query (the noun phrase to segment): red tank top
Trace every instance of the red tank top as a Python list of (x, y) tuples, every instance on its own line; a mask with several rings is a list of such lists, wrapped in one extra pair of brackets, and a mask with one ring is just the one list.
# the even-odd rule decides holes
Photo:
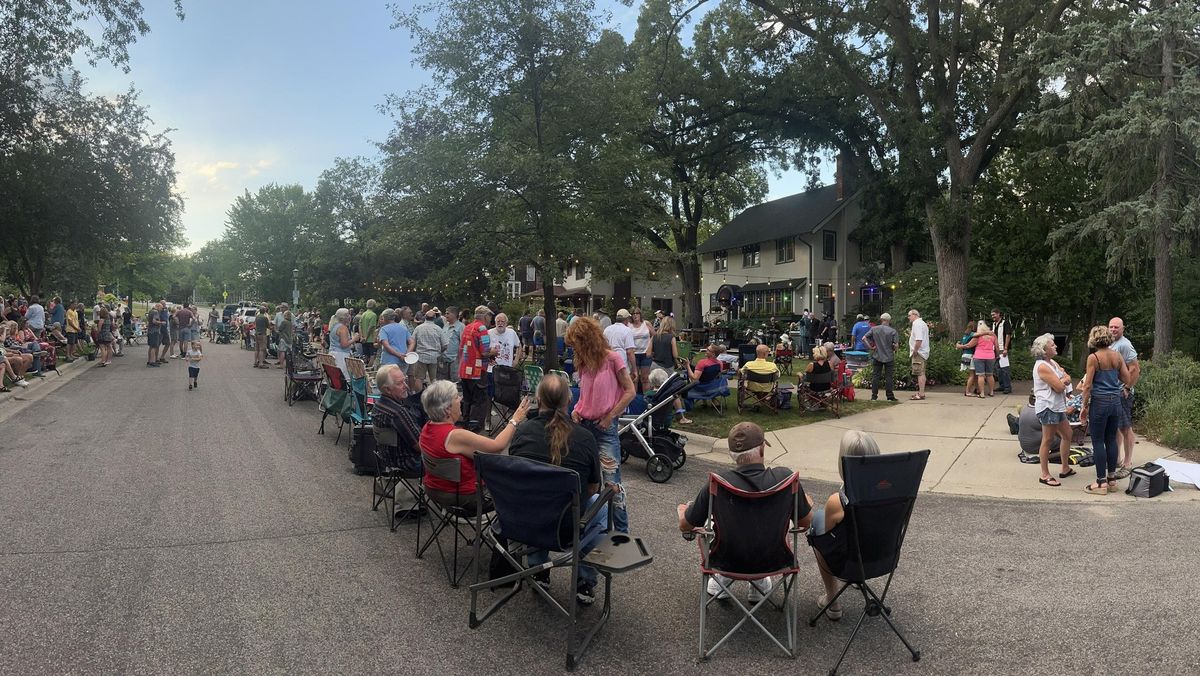
[(421, 451), (433, 458), (457, 458), (461, 459), (459, 484), (435, 477), (427, 473), (422, 480), (426, 488), (448, 493), (471, 494), (476, 493), (476, 477), (472, 457), (451, 453), (446, 450), (446, 441), (450, 433), (457, 428), (451, 422), (428, 422), (422, 428), (419, 441)]

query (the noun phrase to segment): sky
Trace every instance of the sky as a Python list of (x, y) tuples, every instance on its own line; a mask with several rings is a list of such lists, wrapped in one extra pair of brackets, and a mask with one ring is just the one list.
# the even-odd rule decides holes
[[(271, 183), (299, 183), (310, 190), (336, 157), (377, 156), (376, 144), (386, 138), (393, 122), (380, 108), (388, 95), (401, 94), (429, 81), (427, 75), (412, 63), (411, 41), (405, 29), (392, 30), (393, 16), (384, 0), (184, 0), (185, 20), (176, 18), (172, 0), (141, 0), (151, 31), (130, 48), (130, 72), (108, 66), (80, 66), (94, 93), (111, 95), (136, 87), (158, 129), (171, 129), (179, 189), (186, 203), (182, 221), (190, 253), (224, 233), (225, 213), (238, 195)], [(631, 8), (610, 0), (597, 0), (612, 13), (609, 26), (631, 38), (636, 25), (638, 1)], [(804, 190), (804, 177), (789, 171), (780, 177), (771, 176), (769, 200)], [(400, 7), (412, 6), (414, 0), (395, 0)]]

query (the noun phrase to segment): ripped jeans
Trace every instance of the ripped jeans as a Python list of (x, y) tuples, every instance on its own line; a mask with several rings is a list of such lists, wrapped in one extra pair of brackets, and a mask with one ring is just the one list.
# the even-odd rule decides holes
[(581, 424), (596, 439), (599, 449), (603, 484), (614, 484), (617, 491), (612, 502), (613, 520), (615, 531), (623, 533), (629, 532), (625, 493), (621, 481), (620, 443), (618, 433), (618, 421), (614, 420), (607, 428), (602, 429), (592, 420), (583, 420)]

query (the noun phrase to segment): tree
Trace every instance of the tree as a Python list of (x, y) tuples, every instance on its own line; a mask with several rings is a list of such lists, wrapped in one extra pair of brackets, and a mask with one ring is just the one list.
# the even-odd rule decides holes
[[(593, 4), (588, 0), (452, 0), (440, 6), (433, 23), (425, 19), (432, 6), (398, 13), (398, 22), (410, 30), (415, 38), (418, 63), (432, 73), (435, 85), (396, 102), (397, 125), (385, 148), (388, 155), (387, 182), (393, 195), (404, 200), (408, 212), (404, 217), (425, 240), (436, 239), (455, 252), (454, 273), (460, 280), (486, 270), (497, 274), (515, 264), (532, 264), (540, 271), (547, 317), (556, 315), (554, 286), (567, 262), (582, 257), (597, 267), (626, 256), (633, 233), (618, 230), (626, 221), (598, 218), (598, 213), (619, 213), (611, 201), (620, 195), (614, 191), (613, 154), (624, 154), (606, 141), (618, 135), (608, 108), (596, 104), (618, 96), (617, 84), (623, 41), (613, 33), (598, 35)], [(546, 366), (553, 368), (557, 359), (553, 322), (548, 322)]]
[(1068, 253), (1080, 238), (1093, 239), (1107, 248), (1106, 266), (1112, 275), (1138, 270), (1149, 256), (1154, 268), (1154, 356), (1167, 355), (1174, 347), (1174, 272), (1179, 256), (1200, 230), (1200, 113), (1195, 102), (1200, 99), (1200, 9), (1192, 2), (1156, 0), (1149, 5), (1121, 2), (1101, 3), (1101, 11), (1046, 46), (1056, 57), (1049, 73), (1062, 78), (1062, 89), (1047, 94), (1038, 127), (1052, 143), (1061, 142), (1071, 162), (1090, 168), (1096, 184), (1079, 217), (1053, 233), (1062, 254)]
[(953, 325), (965, 323), (973, 189), (998, 152), (1005, 146), (1018, 117), (1034, 100), (1043, 62), (1027, 56), (1038, 40), (1062, 30), (1064, 13), (1073, 1), (1008, 0), (1004, 2), (954, 3), (944, 7), (940, 1), (857, 0), (841, 3), (799, 0), (784, 5), (773, 0), (744, 0), (765, 12), (763, 24), (792, 50), (822, 67), (809, 70), (799, 106), (812, 99), (812, 93), (848, 86), (856, 102), (842, 111), (861, 115), (852, 128), (860, 133), (870, 132), (869, 143), (879, 149), (875, 156), (894, 157), (897, 173), (924, 207), (940, 279), (939, 302), (942, 317)]
[(225, 237), (230, 247), (238, 254), (242, 273), (250, 283), (250, 287), (260, 300), (278, 301), (290, 298), (293, 285), (292, 270), (297, 268), (311, 245), (306, 235), (312, 230), (317, 213), (312, 196), (300, 186), (271, 184), (261, 188), (253, 195), (248, 191), (237, 198), (227, 213)]

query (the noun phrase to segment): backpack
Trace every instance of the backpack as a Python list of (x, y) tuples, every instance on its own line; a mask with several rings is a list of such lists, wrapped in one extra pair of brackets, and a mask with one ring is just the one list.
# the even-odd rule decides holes
[(1134, 469), (1130, 475), (1126, 494), (1136, 497), (1143, 497), (1148, 498), (1157, 496), (1163, 492), (1170, 490), (1169, 477), (1162, 466), (1149, 462), (1142, 466)]

